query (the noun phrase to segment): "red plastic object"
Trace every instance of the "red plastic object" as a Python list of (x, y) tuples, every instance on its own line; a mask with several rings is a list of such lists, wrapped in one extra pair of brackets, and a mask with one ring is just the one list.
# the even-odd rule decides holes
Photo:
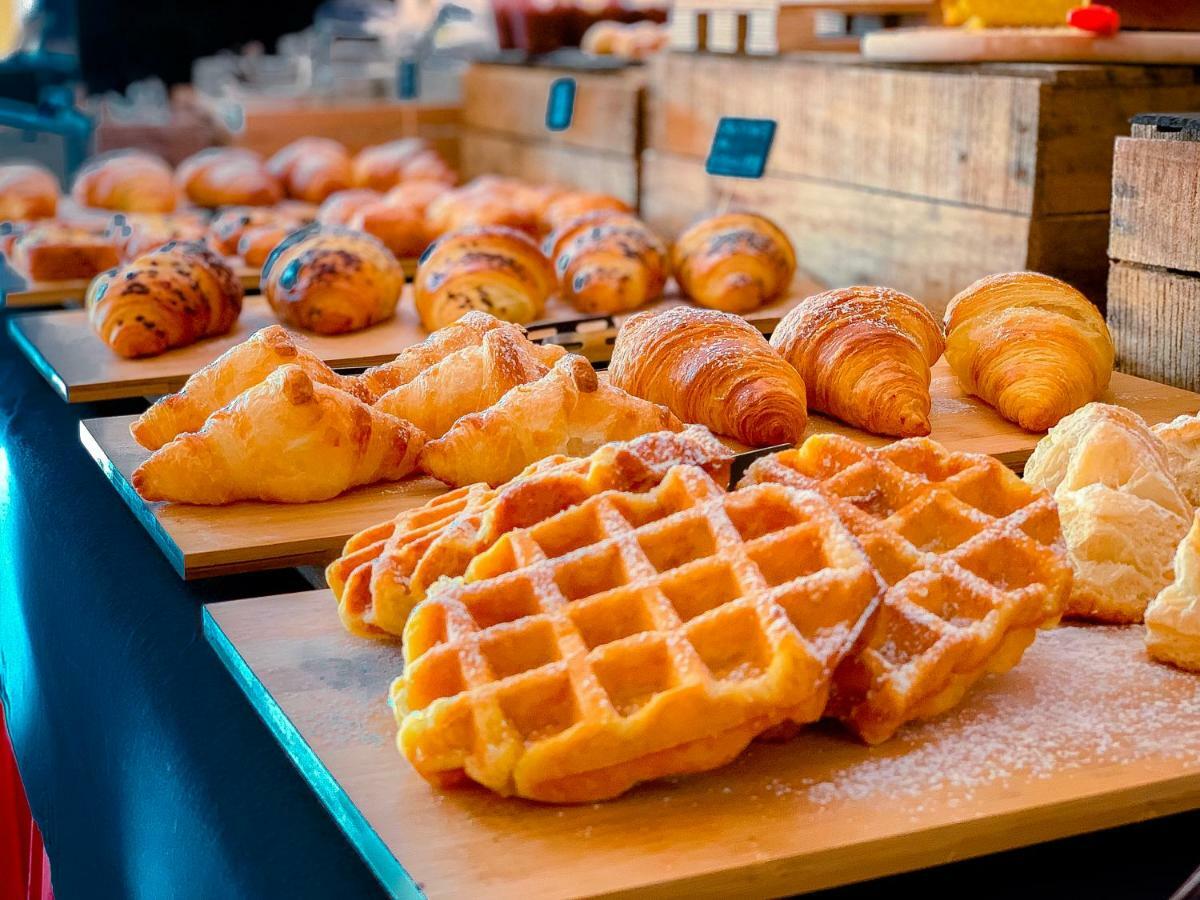
[(0, 706), (0, 897), (34, 900), (53, 900), (49, 864), (40, 835), (30, 811), (4, 723), (3, 708)]
[(1113, 36), (1120, 30), (1121, 22), (1119, 13), (1111, 7), (1099, 4), (1078, 7), (1070, 11), (1067, 21), (1070, 26), (1085, 31), (1093, 33), (1099, 36)]

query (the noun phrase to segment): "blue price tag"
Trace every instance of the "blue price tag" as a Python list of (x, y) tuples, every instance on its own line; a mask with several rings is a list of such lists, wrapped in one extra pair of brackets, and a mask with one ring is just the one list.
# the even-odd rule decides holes
[(574, 78), (568, 77), (562, 77), (555, 80), (551, 85), (548, 96), (545, 120), (546, 128), (551, 131), (563, 131), (570, 127), (573, 117), (576, 92), (576, 83)]
[(776, 121), (771, 119), (756, 119), (733, 117), (722, 117), (717, 126), (706, 162), (707, 174), (753, 179), (761, 178), (764, 173), (776, 130)]

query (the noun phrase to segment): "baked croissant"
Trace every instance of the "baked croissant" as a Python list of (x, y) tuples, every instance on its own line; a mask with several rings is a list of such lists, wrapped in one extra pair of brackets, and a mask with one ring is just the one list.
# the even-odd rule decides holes
[(213, 208), (230, 205), (265, 206), (274, 205), (282, 199), (283, 193), (280, 183), (267, 169), (258, 155), (246, 149), (217, 147), (202, 150), (181, 162), (175, 173), (176, 185), (194, 205)]
[(357, 186), (370, 188), (379, 191), (386, 191), (403, 182), (426, 180), (454, 184), (455, 173), (426, 142), (419, 138), (402, 138), (388, 143), (367, 147), (360, 151), (353, 161), (353, 183)]
[(554, 248), (554, 267), (559, 276), (562, 296), (581, 312), (596, 314), (609, 314), (625, 312), (661, 298), (668, 276), (668, 250), (662, 242), (644, 223), (632, 216), (610, 212), (598, 212), (573, 221), (547, 240), (547, 248)]
[(458, 486), (479, 482), (497, 485), (513, 478), (529, 465), (550, 455), (585, 456), (609, 441), (630, 439), (650, 432), (683, 430), (680, 422), (667, 408), (641, 400), (601, 380), (583, 357), (567, 355), (537, 381), (514, 387), (497, 403), (483, 411), (460, 418), (444, 436), (427, 444), (420, 463), (425, 471), (448, 484)]
[(312, 380), (299, 366), (289, 365), (279, 369), (210, 416), (200, 431), (181, 435), (153, 453), (132, 475), (132, 484), (142, 499), (217, 506), (245, 499), (293, 503), (327, 500), (359, 485), (398, 480), (412, 471), (425, 437), (411, 424), (375, 410), (347, 393)]
[(53, 217), (56, 213), (59, 194), (58, 181), (50, 171), (37, 164), (25, 163), (0, 165), (0, 220), (19, 221)]
[(393, 317), (405, 280), (401, 266), (383, 244), (372, 236), (345, 228), (312, 226), (289, 237), (272, 253), (262, 271), (262, 291), (281, 322), (322, 334), (339, 334), (361, 329)]
[(347, 225), (354, 214), (360, 209), (378, 202), (383, 197), (380, 193), (371, 189), (354, 188), (336, 192), (330, 195), (321, 203), (316, 215), (316, 222), (325, 225)]
[(757, 214), (734, 212), (702, 219), (679, 236), (672, 250), (671, 265), (682, 292), (699, 305), (730, 312), (752, 311), (785, 295), (794, 277), (796, 264), (794, 248), (785, 233), (770, 220)]
[(507, 324), (485, 333), (480, 344), (457, 350), (422, 372), (410, 381), (384, 394), (374, 405), (380, 410), (412, 422), (431, 438), (441, 437), (462, 417), (485, 409), (496, 403), (512, 388), (542, 378), (566, 351), (557, 345), (537, 345), (529, 342), (520, 326)]
[(676, 307), (660, 313), (643, 312), (630, 317), (618, 331), (608, 372), (612, 384), (638, 397), (664, 405), (685, 422), (707, 425), (711, 430), (753, 446), (794, 443), (802, 438), (807, 420), (805, 385), (799, 373), (774, 351), (760, 332), (743, 319), (731, 314), (688, 307)]
[(176, 208), (177, 193), (171, 168), (159, 157), (137, 150), (121, 150), (94, 157), (82, 166), (73, 182), (72, 197), (82, 206), (136, 213), (168, 213)]
[(367, 400), (353, 379), (336, 373), (314, 354), (296, 343), (292, 335), (279, 325), (272, 325), (255, 332), (249, 339), (233, 347), (192, 375), (178, 392), (162, 397), (130, 425), (131, 434), (140, 445), (150, 450), (156, 450), (180, 434), (198, 431), (212, 413), (229, 403), (244, 391), (262, 382), (274, 371), (287, 365), (297, 366), (314, 381), (341, 389)]
[(474, 180), (465, 186), (444, 192), (427, 205), (426, 213), (430, 226), (438, 235), (470, 227), (501, 226), (524, 232), (532, 237), (540, 237), (543, 232), (543, 212), (548, 202), (559, 193), (558, 189), (532, 187), (514, 179), (486, 176)]
[(544, 229), (551, 231), (560, 228), (577, 219), (597, 212), (632, 213), (631, 207), (620, 199), (612, 195), (602, 193), (579, 191), (571, 191), (556, 197), (546, 206), (542, 216)]
[(90, 322), (98, 335), (118, 355), (128, 358), (152, 356), (193, 343), (203, 338), (228, 333), (240, 314), (243, 300), (243, 286), (225, 262), (201, 242), (177, 243), (173, 242), (96, 277), (89, 286), (85, 298)]
[(348, 222), (348, 227), (376, 236), (396, 258), (408, 258), (419, 257), (432, 241), (434, 236), (427, 225), (424, 212), (415, 207), (392, 203), (385, 199), (376, 202), (363, 205), (352, 214)]
[(311, 203), (320, 203), (332, 193), (349, 188), (353, 179), (351, 156), (341, 143), (333, 139), (309, 136), (296, 140), (276, 152), (266, 163), (267, 170), (279, 180), (288, 196)]
[(1110, 380), (1115, 353), (1106, 323), (1097, 308), (1072, 286), (1044, 274), (1024, 272), (985, 277), (954, 297), (946, 311), (947, 342), (946, 359), (966, 391), (983, 399), (1005, 418), (1032, 432), (1045, 431), (1071, 412), (1104, 395)]
[(361, 390), (371, 397), (378, 398), (395, 388), (408, 383), (422, 372), (459, 350), (480, 345), (486, 334), (505, 325), (503, 321), (485, 312), (474, 310), (449, 325), (436, 331), (424, 340), (403, 350), (394, 360), (368, 369), (354, 378)]
[(116, 243), (122, 261), (129, 261), (157, 249), (170, 242), (188, 242), (205, 240), (208, 228), (201, 220), (186, 214), (131, 214), (114, 217), (105, 235)]
[(859, 286), (830, 291), (806, 298), (783, 318), (771, 338), (770, 344), (801, 374), (808, 391), (808, 406), (874, 434), (901, 437), (925, 436), (930, 433), (930, 368), (943, 354), (945, 343), (941, 326), (921, 303), (906, 295), (886, 288)]
[(446, 326), (472, 309), (482, 309), (506, 321), (528, 323), (540, 317), (555, 286), (553, 269), (538, 247), (527, 235), (509, 228), (492, 226), (466, 229), (448, 234), (438, 240), (422, 259), (415, 278), (414, 293), (417, 309), (424, 327), (431, 331)]
[(298, 216), (267, 207), (236, 206), (224, 209), (212, 218), (209, 224), (206, 240), (215, 250), (225, 256), (238, 256), (241, 238), (248, 230), (264, 226), (273, 226), (291, 231), (301, 227), (302, 223)]

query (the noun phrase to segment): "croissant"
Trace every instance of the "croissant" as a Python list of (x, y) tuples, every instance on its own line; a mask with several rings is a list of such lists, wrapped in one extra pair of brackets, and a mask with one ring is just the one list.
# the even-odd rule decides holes
[(571, 191), (554, 198), (546, 207), (542, 217), (545, 230), (554, 230), (560, 228), (577, 219), (595, 212), (633, 213), (631, 207), (619, 198), (608, 194), (582, 191)]
[(349, 188), (353, 180), (351, 156), (341, 143), (333, 139), (318, 137), (303, 137), (278, 150), (266, 163), (267, 170), (279, 180), (288, 196), (311, 203), (320, 203), (332, 193)]
[(428, 205), (426, 213), (430, 227), (438, 234), (479, 226), (501, 226), (514, 229), (535, 237), (542, 235), (542, 212), (557, 189), (535, 188), (515, 180), (489, 176), (479, 178), (460, 188), (444, 192)]
[(383, 200), (390, 205), (401, 206), (420, 211), (423, 215), (435, 200), (450, 189), (448, 185), (443, 182), (422, 180), (401, 183), (383, 195)]
[(58, 181), (50, 171), (37, 164), (18, 163), (0, 165), (0, 220), (19, 221), (53, 217), (56, 213), (59, 194)]
[(314, 381), (352, 393), (364, 401), (369, 399), (351, 377), (338, 375), (313, 353), (297, 344), (292, 335), (279, 325), (272, 325), (255, 332), (249, 339), (233, 347), (192, 375), (178, 392), (162, 397), (130, 425), (131, 434), (140, 445), (150, 450), (156, 450), (180, 434), (198, 431), (212, 413), (229, 403), (244, 391), (262, 382), (274, 371), (287, 365), (297, 366)]
[(251, 151), (239, 148), (207, 148), (182, 161), (175, 173), (176, 185), (194, 205), (212, 208), (229, 205), (270, 206), (282, 200), (283, 192), (278, 179), (267, 170), (259, 156)]
[(553, 250), (554, 267), (559, 276), (562, 296), (582, 313), (611, 314), (629, 311), (661, 297), (668, 277), (668, 250), (645, 224), (632, 216), (610, 212), (597, 212), (573, 221), (547, 240), (547, 247)]
[(419, 138), (405, 138), (365, 148), (353, 160), (353, 183), (357, 186), (370, 188), (379, 191), (385, 191), (405, 181), (436, 181), (451, 184), (455, 181), (454, 172), (426, 142)]
[(392, 317), (405, 281), (401, 266), (383, 244), (372, 236), (344, 228), (311, 226), (310, 230), (297, 232), (280, 244), (267, 260), (262, 272), (262, 290), (268, 302), (282, 322), (322, 334), (338, 334), (358, 330)]
[(73, 183), (72, 196), (79, 205), (125, 212), (148, 213), (167, 213), (175, 210), (177, 194), (171, 169), (165, 161), (154, 155), (136, 150), (122, 150), (94, 157), (82, 166)]
[(1068, 414), (1103, 395), (1110, 381), (1115, 349), (1100, 310), (1068, 284), (1043, 274), (1024, 272), (987, 277), (971, 285), (952, 300), (946, 311), (947, 340), (946, 359), (965, 390), (994, 407), (1005, 418), (1030, 431), (1045, 431)]
[(351, 488), (380, 481), (397, 481), (412, 471), (425, 438), (413, 425), (373, 409), (349, 394), (312, 380), (299, 366), (286, 365), (209, 417), (201, 431), (181, 435), (154, 452), (132, 475), (132, 485), (143, 499), (219, 506), (241, 500), (297, 503), (330, 499)]
[(295, 226), (265, 224), (246, 228), (239, 238), (236, 249), (236, 254), (246, 266), (260, 269), (264, 266), (272, 251), (294, 230)]
[(358, 207), (347, 222), (349, 227), (375, 236), (398, 258), (419, 257), (432, 241), (434, 236), (427, 225), (424, 213), (416, 207), (392, 203), (384, 199)]
[(382, 196), (379, 192), (367, 189), (354, 188), (336, 192), (330, 195), (321, 203), (316, 215), (316, 221), (324, 225), (347, 225), (354, 214), (360, 209), (378, 202)]
[(266, 207), (235, 206), (227, 208), (215, 215), (209, 224), (206, 241), (219, 253), (225, 256), (237, 256), (240, 240), (247, 230), (263, 226), (283, 227), (290, 231), (300, 227), (302, 223), (299, 216)]
[(546, 301), (556, 286), (553, 269), (537, 246), (527, 235), (509, 228), (492, 226), (468, 229), (448, 234), (438, 240), (422, 259), (415, 278), (414, 293), (417, 309), (425, 328), (432, 331), (449, 324), (471, 309), (485, 310), (506, 321), (529, 323), (543, 314)]
[(630, 317), (618, 331), (609, 368), (611, 384), (652, 402), (661, 403), (686, 422), (707, 425), (711, 430), (753, 446), (798, 442), (803, 435), (807, 419), (805, 385), (799, 373), (777, 354), (756, 328), (734, 314), (679, 306), (660, 313), (643, 312)]
[(91, 278), (119, 263), (119, 249), (114, 237), (95, 234), (87, 229), (65, 225), (51, 220), (37, 223), (14, 239), (12, 247), (13, 267), (33, 281), (57, 281)]
[(96, 333), (118, 355), (128, 358), (152, 356), (193, 343), (203, 338), (228, 333), (240, 314), (243, 300), (243, 287), (225, 262), (202, 243), (172, 243), (95, 278), (89, 286), (85, 298), (90, 322)]
[(170, 242), (189, 242), (206, 240), (207, 228), (203, 221), (187, 214), (131, 214), (114, 217), (105, 235), (117, 245), (121, 261), (129, 261), (157, 249)]
[(671, 265), (683, 294), (700, 305), (730, 312), (748, 312), (782, 297), (788, 291), (796, 270), (796, 256), (791, 242), (781, 229), (765, 217), (750, 213), (727, 213), (699, 221), (679, 236), (672, 250)]
[(557, 345), (540, 346), (529, 342), (520, 326), (507, 324), (485, 333), (482, 343), (457, 350), (422, 372), (410, 381), (384, 394), (375, 404), (376, 408), (412, 422), (431, 438), (441, 437), (463, 416), (482, 411), (496, 403), (512, 388), (542, 378), (566, 351)]
[(458, 486), (479, 482), (497, 485), (513, 478), (529, 465), (550, 455), (586, 456), (610, 441), (630, 439), (654, 431), (681, 431), (683, 426), (667, 408), (630, 396), (625, 391), (600, 381), (588, 361), (581, 357), (569, 354), (558, 361), (542, 379), (512, 388), (500, 401), (484, 411), (461, 417), (443, 436), (427, 444), (420, 463), (425, 471), (448, 484)]
[(930, 434), (930, 368), (941, 356), (945, 345), (942, 328), (925, 307), (911, 297), (886, 288), (858, 286), (825, 292), (805, 299), (782, 319), (769, 343), (800, 373), (808, 390), (808, 406), (874, 434), (902, 437), (924, 436)]

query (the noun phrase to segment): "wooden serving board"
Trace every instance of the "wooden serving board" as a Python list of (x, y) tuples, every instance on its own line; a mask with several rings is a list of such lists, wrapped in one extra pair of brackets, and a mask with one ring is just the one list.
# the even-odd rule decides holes
[[(247, 296), (240, 319), (230, 333), (146, 359), (124, 359), (114, 354), (95, 334), (84, 310), (58, 310), (16, 315), (9, 318), (8, 327), (14, 342), (66, 402), (74, 403), (163, 394), (179, 389), (188, 377), (257, 330), (279, 322), (264, 299)], [(303, 344), (334, 368), (359, 368), (390, 361), (401, 351), (428, 336), (418, 319), (411, 296), (411, 287), (406, 287), (394, 318), (367, 329), (345, 335), (327, 336), (296, 332)], [(753, 320), (770, 326), (802, 299), (824, 289), (812, 279), (801, 276), (788, 296), (747, 316)], [(580, 312), (556, 297), (547, 305), (545, 323), (580, 319)], [(686, 302), (674, 294), (647, 309), (663, 309)], [(529, 328), (533, 335), (538, 323)]]
[(705, 774), (644, 785), (610, 802), (559, 808), (502, 798), (476, 787), (441, 791), (425, 783), (398, 753), (386, 689), (403, 668), (399, 647), (352, 637), (340, 627), (330, 591), (316, 591), (209, 605), (203, 609), (204, 634), (264, 721), (385, 888), (393, 897), (773, 896), (804, 892), (921, 868), (1200, 807), (1200, 678), (1149, 662), (1144, 653), (1141, 628), (1062, 628), (1040, 635), (1014, 671), (979, 683), (960, 707), (932, 722), (906, 726), (894, 740), (871, 749), (832, 724), (817, 726), (784, 743), (757, 743), (730, 766)]
[(999, 28), (972, 30), (964, 28), (934, 27), (886, 29), (867, 34), (862, 41), (862, 54), (867, 59), (886, 62), (941, 63), (1016, 62), (1191, 64), (1200, 62), (1200, 33), (1123, 31), (1112, 37), (1100, 37), (1065, 26), (1061, 28)]
[[(83, 420), (80, 425), (81, 441), (182, 578), (191, 579), (238, 572), (327, 563), (339, 554), (348, 537), (446, 491), (435, 479), (420, 478), (360, 488), (330, 501), (298, 505), (245, 502), (219, 507), (143, 502), (130, 485), (131, 472), (150, 454), (128, 434), (133, 415)], [(1014, 469), (1021, 469), (1040, 437), (1001, 419), (992, 409), (964, 394), (944, 361), (935, 366), (933, 382), (933, 437), (952, 449), (992, 454)], [(1138, 411), (1152, 424), (1200, 410), (1200, 395), (1115, 372), (1108, 400)], [(807, 433), (838, 432), (877, 446), (888, 441), (815, 414), (810, 418)]]

